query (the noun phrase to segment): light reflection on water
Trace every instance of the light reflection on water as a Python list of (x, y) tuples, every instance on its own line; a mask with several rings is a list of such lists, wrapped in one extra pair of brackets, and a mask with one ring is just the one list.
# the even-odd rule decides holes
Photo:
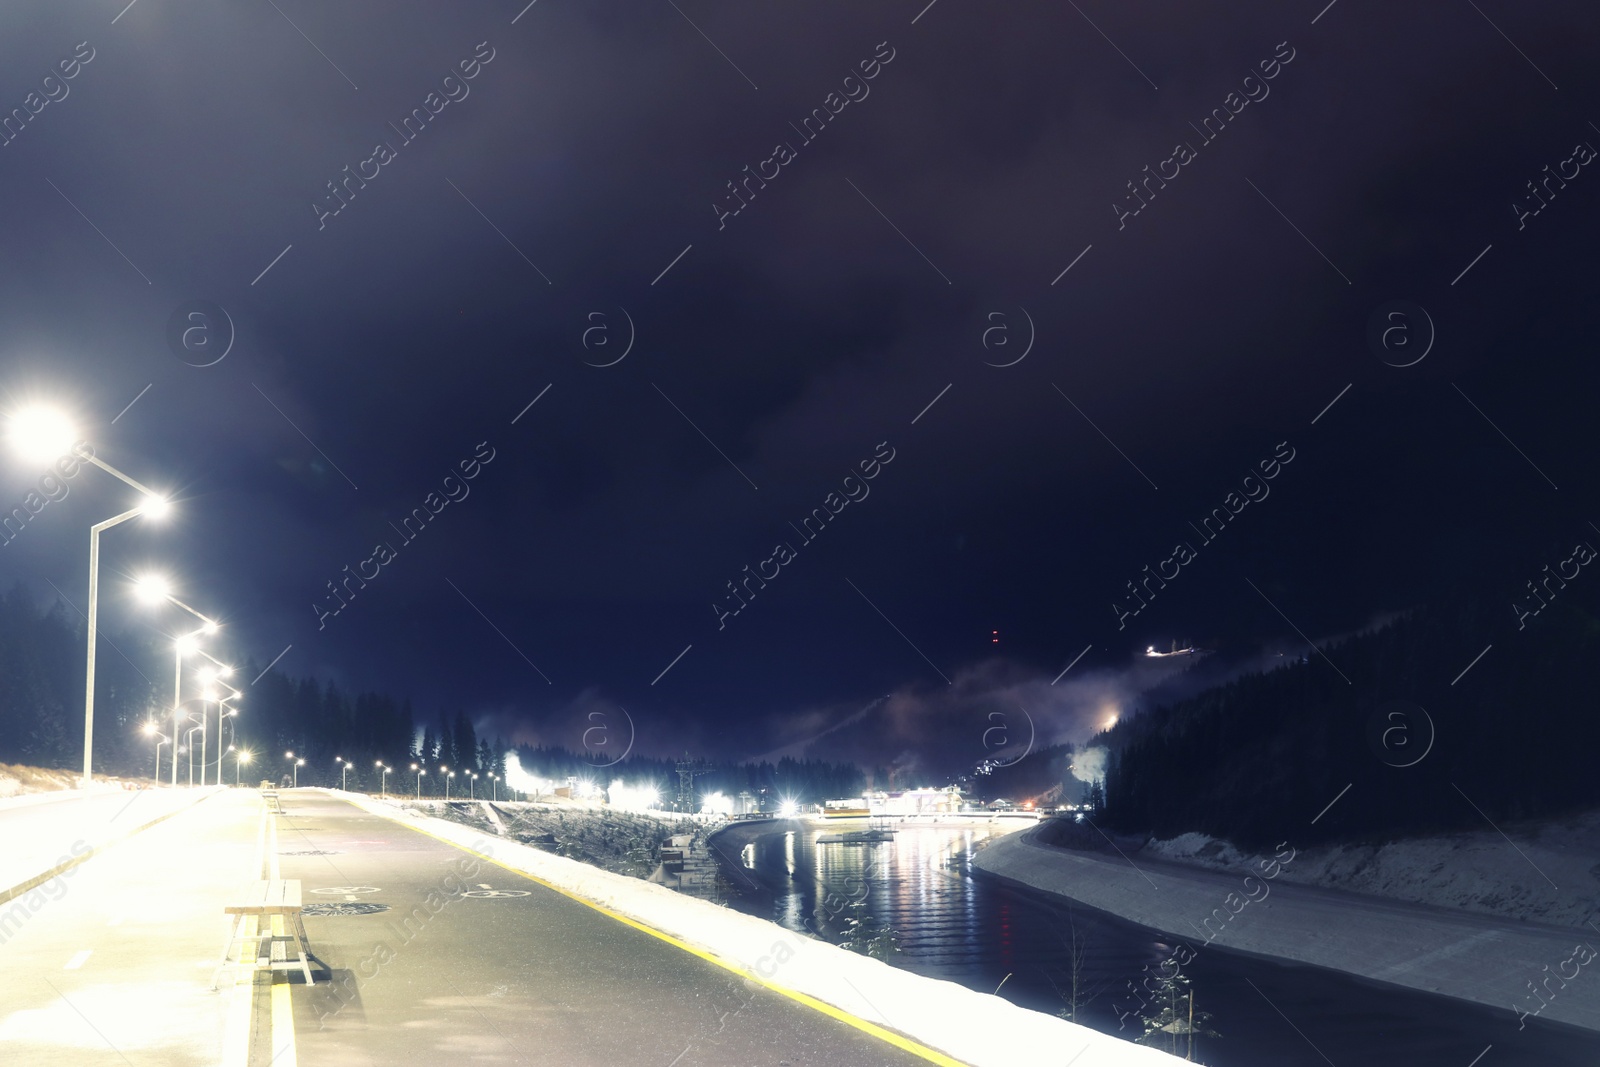
[[(986, 827), (898, 826), (893, 842), (861, 844), (817, 843), (818, 836), (838, 830), (780, 823), (729, 857), (759, 879), (769, 892), (729, 901), (737, 908), (838, 944), (847, 934), (850, 915), (860, 911), (893, 928), (901, 951), (888, 961), (906, 970), (959, 983), (1053, 1015), (1063, 1010), (1073, 988), (1067, 961), (1074, 936), (1083, 948), (1077, 1022), (1130, 1039), (1142, 1031), (1128, 987), (1148, 966), (1153, 972), (1173, 950), (1173, 942), (1156, 933), (1117, 918), (1020, 893), (971, 877), (970, 854), (1000, 832)], [(1519, 1032), (1511, 1013), (1367, 983), (1339, 974), (1225, 953), (1206, 947), (1184, 971), (1194, 982), (1197, 1008), (1213, 1014), (1212, 1027), (1224, 1036), (1198, 1044), (1195, 1061), (1222, 1067), (1263, 1067), (1322, 1062), (1462, 1067), (1492, 1042), (1496, 1048), (1479, 1067), (1600, 1065), (1600, 1035), (1541, 1024)]]

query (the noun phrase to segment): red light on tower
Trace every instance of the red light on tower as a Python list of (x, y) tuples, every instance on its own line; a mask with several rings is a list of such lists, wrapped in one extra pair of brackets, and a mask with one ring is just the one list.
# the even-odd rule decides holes
[(998, 631), (993, 629), (992, 634), (991, 643), (998, 643)]

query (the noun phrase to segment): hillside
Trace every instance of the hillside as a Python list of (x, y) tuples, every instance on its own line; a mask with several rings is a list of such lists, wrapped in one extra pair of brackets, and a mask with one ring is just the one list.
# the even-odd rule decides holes
[(1324, 842), (1383, 842), (1405, 836), (1491, 828), (1488, 821), (1558, 817), (1600, 804), (1600, 776), (1594, 771), (1594, 753), (1600, 750), (1600, 719), (1595, 713), (1600, 684), (1600, 625), (1585, 601), (1571, 594), (1521, 632), (1504, 606), (1468, 605), (1417, 609), (1389, 626), (1321, 648), (1302, 662), (1250, 676), (1125, 720), (1110, 731), (1104, 824), (1119, 831), (1171, 838), (1193, 831), (1255, 850), (1286, 840), (1301, 848)]

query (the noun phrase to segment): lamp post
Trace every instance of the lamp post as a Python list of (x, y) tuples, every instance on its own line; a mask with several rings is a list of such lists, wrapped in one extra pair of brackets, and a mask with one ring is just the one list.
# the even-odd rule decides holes
[(489, 775), (492, 781), (492, 790), (494, 802), (498, 802), (498, 775), (492, 772)]
[[(145, 575), (135, 581), (135, 589), (139, 596), (148, 603), (169, 602), (201, 620), (201, 627), (176, 639), (175, 644), (174, 696), (173, 701), (174, 737), (177, 733), (180, 713), (182, 665), (185, 656), (199, 653), (215, 663), (220, 663), (199, 648), (198, 637), (216, 633), (220, 624), (174, 596), (166, 579), (156, 575)], [(177, 785), (176, 764), (174, 760), (172, 786)]]
[[(232, 752), (236, 743), (236, 726), (233, 721), (239, 713), (238, 709), (227, 707), (227, 701), (238, 698), (234, 697), (223, 697), (219, 702), (219, 747), (222, 741), (221, 732), (221, 726), (225, 723), (229, 725), (228, 738), (228, 750)], [(217, 785), (221, 785), (222, 771), (222, 757), (219, 752)]]
[(251, 762), (252, 754), (247, 750), (238, 750), (236, 753), (236, 786), (242, 785), (242, 765)]
[[(241, 699), (243, 694), (222, 680), (232, 676), (233, 668), (196, 645), (195, 651), (213, 664), (213, 668), (202, 668), (198, 676), (206, 688), (203, 692), (203, 701), (218, 703), (218, 721), (219, 731), (217, 785), (221, 784), (222, 768), (222, 722), (225, 712), (237, 715), (237, 711), (229, 711), (226, 707), (227, 701)], [(206, 748), (207, 733), (202, 729), (201, 785), (205, 785)], [(230, 695), (218, 698), (215, 688), (219, 684), (230, 691)], [(206, 709), (202, 702), (202, 723), (205, 722)]]
[(413, 763), (410, 768), (416, 773), (416, 798), (420, 803), (420, 779), (426, 772), (417, 765), (419, 764)]
[(468, 771), (469, 781), (469, 791), (470, 799), (475, 800), (475, 783), (478, 777), (477, 773), (472, 771)]
[(146, 735), (154, 737), (156, 741), (153, 753), (154, 759), (152, 778), (154, 782), (159, 783), (159, 750), (162, 745), (168, 742), (168, 738), (164, 735), (157, 733), (158, 725), (154, 720), (144, 724), (143, 731)]
[[(194, 755), (192, 743), (192, 736), (194, 732), (203, 731), (203, 725), (197, 725), (188, 730), (185, 736), (188, 754), (189, 774), (189, 784), (192, 788), (194, 784)], [(205, 770), (202, 765), (202, 777)]]
[(163, 497), (95, 456), (86, 442), (76, 441), (73, 425), (61, 412), (36, 407), (19, 411), (9, 419), (8, 431), (12, 444), (28, 459), (53, 464), (64, 477), (69, 463), (75, 468), (78, 461), (93, 464), (130, 486), (144, 498), (140, 505), (91, 526), (87, 620), (85, 699), (85, 727), (82, 786), (86, 790), (92, 782), (92, 758), (95, 666), (98, 614), (99, 538), (103, 531), (140, 515), (156, 518), (170, 506)]
[(305, 764), (304, 758), (296, 758), (293, 751), (287, 751), (285, 754), (286, 759), (292, 761), (293, 784), (293, 788), (298, 788), (298, 767)]
[(383, 760), (375, 761), (375, 767), (381, 769), (380, 786), (381, 796), (386, 797), (386, 783), (387, 775), (392, 770), (383, 764)]
[(447, 803), (449, 800), (449, 796), (450, 780), (455, 777), (455, 771), (448, 771), (445, 780), (445, 799)]
[(353, 765), (352, 763), (345, 761), (340, 757), (336, 756), (336, 763), (341, 764), (341, 791), (347, 790), (347, 772)]

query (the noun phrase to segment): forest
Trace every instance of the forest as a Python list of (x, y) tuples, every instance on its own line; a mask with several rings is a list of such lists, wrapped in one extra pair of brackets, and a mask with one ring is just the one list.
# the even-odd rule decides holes
[(1386, 626), (1325, 645), (1274, 671), (1246, 675), (1188, 699), (1125, 718), (1100, 738), (1111, 748), (1104, 786), (1103, 824), (1118, 831), (1168, 837), (1194, 830), (1250, 847), (1398, 837), (1488, 827), (1490, 821), (1548, 818), (1600, 803), (1600, 718), (1595, 715), (1600, 683), (1600, 624), (1577, 598), (1553, 602), (1536, 624), (1517, 630), (1505, 605), (1470, 601), (1416, 608)]
[[(379, 760), (392, 769), (386, 788), (397, 793), (420, 788), (411, 763), (427, 771), (419, 781), (422, 795), (441, 794), (444, 768), (457, 772), (450, 792), (472, 793), (468, 772), (479, 774), (478, 788), (494, 789), (490, 774), (505, 778), (504, 755), (513, 748), (505, 738), (479, 737), (470, 717), (461, 709), (415, 709), (409, 700), (378, 692), (357, 692), (246, 662), (230, 681), (245, 694), (237, 703), (240, 713), (223, 732), (222, 743), (251, 754), (241, 767), (230, 753), (221, 760), (223, 781), (297, 780), (300, 785), (346, 785), (353, 790), (384, 789)], [(81, 765), (86, 626), (82, 617), (60, 600), (43, 609), (20, 583), (0, 596), (0, 762), (71, 769)], [(102, 631), (96, 656), (95, 773), (145, 777), (152, 773), (158, 737), (170, 734), (174, 656), (167, 642), (152, 634)], [(805, 803), (860, 794), (869, 779), (855, 765), (784, 759), (775, 763), (697, 762), (696, 790), (736, 795), (742, 791)], [(617, 777), (636, 783), (654, 781), (669, 805), (677, 793), (676, 760), (633, 756), (608, 769), (564, 749), (518, 746), (523, 768), (552, 780), (574, 775), (606, 786)], [(215, 735), (207, 743), (207, 781), (218, 775)], [(161, 778), (170, 780), (172, 746), (160, 745)], [(179, 782), (189, 781), (189, 752), (179, 757)], [(199, 708), (186, 681), (185, 712), (198, 714)], [(217, 730), (216, 705), (210, 704), (208, 732)], [(155, 735), (144, 727), (157, 722)]]

